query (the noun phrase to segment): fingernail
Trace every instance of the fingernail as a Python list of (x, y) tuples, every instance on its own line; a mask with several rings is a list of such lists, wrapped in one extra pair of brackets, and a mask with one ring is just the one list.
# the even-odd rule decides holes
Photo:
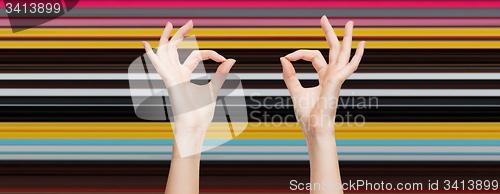
[(235, 61), (233, 62), (234, 64), (236, 60), (231, 58), (228, 59), (222, 62), (224, 62)]
[(149, 50), (150, 48), (151, 50), (151, 47), (147, 41), (142, 41), (142, 43), (144, 47), (145, 48)]

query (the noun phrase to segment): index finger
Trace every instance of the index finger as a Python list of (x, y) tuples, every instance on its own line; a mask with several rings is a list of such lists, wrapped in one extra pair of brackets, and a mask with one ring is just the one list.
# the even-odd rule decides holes
[(160, 38), (158, 49), (158, 55), (162, 61), (166, 61), (167, 59), (167, 51), (168, 39), (170, 35), (173, 28), (172, 24), (169, 22), (168, 22)]
[(184, 38), (189, 32), (193, 27), (193, 23), (192, 20), (190, 20), (183, 26), (178, 30), (170, 40), (169, 44), (168, 45), (168, 52), (167, 52), (171, 60), (175, 60), (173, 62), (176, 64), (180, 64), (177, 50), (179, 46)]
[(285, 56), (285, 58), (289, 60), (290, 61), (296, 61), (300, 59), (306, 60), (307, 61), (311, 61), (313, 65), (317, 72), (320, 72), (323, 68), (327, 66), (327, 64), (322, 54), (319, 50), (298, 50)]

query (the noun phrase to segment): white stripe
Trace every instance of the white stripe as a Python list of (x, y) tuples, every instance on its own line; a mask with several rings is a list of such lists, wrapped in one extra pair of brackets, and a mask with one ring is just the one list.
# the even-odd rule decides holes
[[(66, 107), (70, 106), (79, 107), (87, 107), (85, 106), (92, 107), (130, 107), (134, 104), (0, 104), (0, 107)], [(500, 105), (490, 104), (465, 105), (459, 104), (448, 105), (424, 104), (419, 105), (399, 104), (385, 105), (381, 104), (375, 105), (370, 105), (368, 104), (363, 106), (366, 107), (421, 107), (500, 107)], [(231, 104), (227, 104), (226, 107), (242, 107), (251, 106), (253, 105)], [(143, 106), (148, 106), (152, 107), (161, 106), (166, 106), (158, 104), (156, 105), (150, 104), (140, 105)], [(293, 107), (293, 105), (288, 105), (280, 105), (280, 107)], [(218, 104), (214, 105), (218, 107), (223, 107), (223, 104), (218, 103)], [(166, 107), (171, 107), (171, 105), (167, 103)], [(275, 106), (272, 104), (268, 106)]]
[[(500, 153), (500, 146), (338, 146), (338, 152), (378, 153), (382, 152), (389, 153)], [(125, 152), (172, 152), (172, 146), (89, 146), (75, 146), (71, 145), (59, 146), (35, 146), (13, 145), (9, 145), (5, 146), (0, 146), (0, 152)], [(245, 153), (252, 152), (279, 152), (302, 153), (308, 152), (307, 146), (219, 146), (204, 152), (241, 152)]]
[[(355, 73), (347, 79), (350, 80), (500, 80), (500, 73)], [(128, 74), (124, 73), (0, 73), (0, 80), (143, 80), (147, 77), (137, 73)], [(235, 75), (242, 80), (282, 80), (283, 78), (281, 73), (232, 73), (230, 74)], [(316, 73), (297, 73), (297, 78), (305, 80), (315, 80), (319, 78)], [(156, 73), (150, 73), (150, 79), (155, 80), (161, 80), (161, 77)], [(193, 73), (192, 78), (200, 77), (206, 74)], [(211, 78), (214, 74), (208, 74)], [(228, 79), (232, 79), (230, 75)]]
[[(110, 155), (100, 154), (69, 154), (65, 155), (49, 154), (0, 154), (0, 160), (6, 161), (9, 160), (39, 160), (43, 161), (52, 160), (75, 161), (115, 160), (138, 161), (167, 161), (171, 159), (171, 155), (152, 155), (146, 154), (128, 155), (114, 154)], [(496, 161), (496, 162), (500, 161), (500, 156), (496, 155), (339, 155), (339, 160), (342, 161)], [(201, 160), (208, 161), (308, 161), (310, 156), (306, 155), (228, 155), (205, 155), (201, 154)]]
[[(350, 97), (348, 96), (383, 97), (392, 96), (396, 97), (405, 96), (430, 97), (434, 96), (467, 97), (500, 97), (500, 89), (458, 89), (454, 90), (448, 89), (342, 89), (339, 96)], [(0, 96), (65, 96), (113, 96), (117, 97), (122, 96), (130, 96), (130, 89), (41, 89), (36, 88), (32, 89), (0, 89)], [(289, 96), (289, 91), (286, 89), (244, 89), (242, 93), (241, 90), (227, 90), (223, 89), (221, 93), (232, 92), (227, 96), (252, 96), (256, 97), (261, 96)], [(151, 89), (134, 89), (134, 95), (142, 97), (151, 95)]]

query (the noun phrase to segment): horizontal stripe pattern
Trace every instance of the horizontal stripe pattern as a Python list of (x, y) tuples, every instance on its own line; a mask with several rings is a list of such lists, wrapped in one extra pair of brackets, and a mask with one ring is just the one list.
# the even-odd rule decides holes
[[(235, 75), (227, 83), (241, 80), (244, 91), (235, 97), (227, 96), (225, 100), (227, 109), (240, 108), (241, 116), (230, 118), (237, 127), (246, 129), (233, 139), (224, 126), (226, 119), (216, 116), (205, 140), (200, 167), (200, 193), (297, 193), (290, 190), (290, 180), (309, 183), (310, 173), (306, 142), (294, 115), (292, 102), (282, 78), (279, 58), (298, 49), (318, 49), (326, 59), (330, 53), (318, 20), (323, 15), (327, 15), (339, 39), (343, 38), (343, 27), (347, 21), (355, 21), (353, 55), (358, 41), (368, 41), (359, 69), (343, 85), (337, 113), (336, 139), (343, 181), (400, 182), (427, 184), (430, 180), (458, 180), (467, 179), (498, 180), (500, 135), (500, 101), (498, 97), (500, 65), (499, 44), (500, 5), (498, 1), (430, 1), (422, 0), (400, 1), (357, 0), (353, 1), (254, 0), (194, 1), (83, 0), (61, 17), (47, 22), (27, 14), (9, 20), (6, 14), (0, 15), (0, 144), (0, 193), (163, 193), (168, 172), (173, 136), (169, 115), (158, 121), (143, 120), (136, 115), (130, 92), (129, 80), (138, 83), (133, 89), (150, 89), (140, 68), (129, 68), (131, 63), (145, 53), (140, 41), (149, 41), (155, 48), (162, 30), (167, 22), (172, 22), (176, 30), (187, 21), (193, 20), (195, 27), (188, 36), (195, 36), (200, 49), (213, 49), (227, 58), (234, 58), (238, 61), (231, 71)], [(294, 61), (294, 66), (304, 88), (318, 85), (316, 71), (308, 61)], [(412, 193), (496, 193), (497, 190), (434, 191), (426, 188)], [(44, 23), (36, 27), (12, 33), (12, 21)], [(211, 74), (218, 68), (218, 62), (204, 61), (205, 70)], [(375, 96), (377, 103), (365, 105), (363, 109), (352, 105)], [(406, 193), (411, 191), (377, 191), (360, 189), (356, 193)], [(148, 104), (144, 106), (170, 110), (169, 102)], [(150, 70), (150, 83), (162, 85), (162, 79)], [(363, 122), (358, 123), (352, 117), (363, 115)], [(217, 112), (223, 108), (219, 102)], [(203, 77), (197, 73), (193, 78)]]
[[(482, 89), (455, 90), (421, 89), (408, 90), (402, 89), (379, 89), (375, 90), (367, 89), (345, 89), (340, 92), (340, 96), (377, 96), (381, 97), (388, 96), (445, 96), (468, 97), (474, 97), (478, 96), (487, 97), (496, 97), (500, 96), (500, 90)], [(0, 96), (131, 96), (130, 89), (0, 89)], [(286, 89), (254, 89), (238, 90), (232, 91), (228, 89), (224, 89), (220, 91), (229, 94), (226, 96), (289, 96), (289, 91)], [(151, 89), (132, 89), (135, 96), (152, 96)]]
[[(77, 29), (57, 28), (35, 28), (29, 29), (13, 34), (9, 28), (0, 29), (0, 38), (10, 39), (15, 38), (51, 38), (55, 39), (64, 38), (85, 38), (89, 39), (106, 38), (110, 39), (114, 38), (143, 39), (159, 39), (164, 28), (81, 28)], [(379, 38), (386, 39), (423, 37), (428, 38), (456, 38), (454, 39), (480, 37), (500, 39), (500, 29), (492, 27), (486, 28), (458, 28), (454, 27), (442, 28), (428, 28), (424, 27), (414, 28), (393, 28), (389, 27), (381, 28), (373, 28), (361, 27), (354, 30), (355, 35), (352, 39), (367, 38)], [(199, 39), (208, 38), (239, 38), (243, 39), (248, 38), (285, 38), (304, 37), (311, 38), (316, 37), (322, 40), (324, 39), (324, 33), (322, 29), (314, 28), (240, 28), (224, 28), (205, 28), (193, 29), (186, 36), (195, 36)], [(335, 29), (335, 34), (340, 37), (344, 37), (344, 29)], [(175, 28), (171, 33), (176, 33), (179, 28)]]
[[(153, 17), (320, 17), (324, 14), (333, 17), (499, 17), (499, 8), (455, 8), (451, 9), (447, 8), (407, 8), (403, 9), (397, 8), (270, 8), (266, 9), (256, 8), (230, 8), (231, 12), (226, 8), (106, 8), (102, 9), (98, 8), (78, 8), (71, 11), (61, 17)], [(0, 9), (2, 11), (5, 9)]]
[[(56, 146), (60, 145), (75, 146), (87, 145), (94, 146), (110, 146), (114, 145), (123, 146), (171, 146), (173, 142), (173, 139), (2, 139), (0, 145), (17, 146), (28, 146), (32, 145), (47, 146)], [(496, 139), (412, 139), (338, 139), (336, 142), (338, 146), (500, 146), (500, 140)], [(306, 141), (303, 139), (274, 139), (270, 140), (266, 139), (205, 139), (203, 144), (208, 146), (212, 145), (239, 146), (306, 146)]]
[[(354, 109), (354, 113), (367, 115), (367, 124), (360, 128), (336, 126), (339, 146), (385, 146), (371, 153), (358, 151), (359, 156), (368, 155), (374, 160), (391, 159), (383, 152), (401, 146), (437, 146), (436, 150), (450, 146), (482, 147), (497, 146), (498, 132), (495, 123), (463, 123), (467, 121), (497, 122), (495, 108), (500, 105), (495, 99), (499, 96), (497, 84), (500, 67), (498, 61), (498, 8), (493, 1), (348, 1), (291, 1), (255, 1), (251, 4), (238, 1), (211, 2), (197, 1), (150, 2), (126, 1), (118, 5), (113, 1), (83, 1), (62, 17), (33, 28), (11, 34), (8, 17), (0, 17), (0, 44), (3, 49), (4, 63), (0, 64), (0, 79), (5, 86), (0, 88), (3, 121), (75, 121), (84, 120), (94, 122), (101, 115), (100, 123), (74, 123), (85, 127), (87, 131), (71, 131), (71, 124), (59, 129), (57, 123), (47, 123), (47, 127), (55, 131), (38, 131), (34, 125), (2, 126), (3, 146), (20, 146), (33, 144), (70, 146), (68, 140), (85, 147), (110, 141), (106, 146), (154, 146), (147, 143), (169, 146), (173, 133), (164, 128), (152, 130), (147, 123), (135, 117), (136, 123), (125, 122), (110, 128), (103, 122), (132, 120), (133, 112), (127, 80), (145, 81), (141, 74), (127, 74), (129, 63), (144, 53), (140, 41), (147, 40), (155, 47), (166, 20), (178, 26), (193, 18), (196, 27), (189, 35), (197, 36), (200, 49), (215, 49), (225, 56), (236, 58), (241, 65), (233, 67), (245, 90), (232, 96), (246, 96), (246, 104), (229, 104), (229, 107), (246, 106), (249, 111), (268, 110), (264, 105), (276, 105), (276, 99), (268, 101), (266, 97), (289, 98), (289, 93), (282, 82), (281, 68), (276, 59), (296, 49), (320, 49), (324, 56), (328, 55), (328, 46), (318, 25), (318, 17), (324, 14), (329, 16), (339, 38), (343, 36), (342, 27), (346, 21), (353, 20), (357, 27), (354, 32), (354, 47), (361, 40), (367, 40), (367, 51), (358, 72), (349, 78), (341, 92), (342, 100), (350, 100), (349, 97), (376, 97), (381, 99), (369, 110), (342, 107), (338, 112), (343, 114)], [(207, 143), (216, 145), (222, 143), (230, 149), (237, 146), (290, 146), (290, 150), (305, 155), (303, 136), (294, 118), (290, 118), (288, 127), (281, 128), (271, 125), (262, 129), (250, 127), (234, 140), (227, 141), (226, 136), (217, 132), (208, 135)], [(308, 87), (316, 85), (317, 76), (309, 63), (297, 61), (295, 65), (303, 85)], [(417, 156), (394, 151), (407, 161), (444, 157), (449, 159), (454, 157), (443, 151), (440, 156), (417, 151)], [(282, 109), (270, 108), (271, 114), (281, 116), (293, 115), (292, 104), (285, 104)], [(424, 122), (398, 123), (385, 123), (377, 127), (375, 121), (400, 121), (404, 119)], [(345, 160), (359, 157), (349, 152), (341, 152)], [(207, 70), (212, 71), (218, 66), (214, 63), (206, 62)], [(261, 160), (274, 159), (255, 150), (252, 154), (262, 155)], [(137, 88), (145, 96), (151, 95), (147, 88)], [(148, 76), (159, 83), (161, 79), (156, 73)], [(234, 160), (245, 160), (246, 156), (235, 156)], [(438, 123), (452, 118), (455, 123)], [(170, 104), (152, 104), (152, 106), (170, 106)], [(238, 152), (225, 152), (229, 155), (238, 155)], [(492, 160), (490, 155), (479, 159)], [(264, 113), (258, 113), (256, 118), (262, 118)], [(484, 154), (482, 151), (467, 154)]]
[(500, 7), (500, 3), (493, 1), (462, 1), (458, 2), (450, 1), (375, 1), (361, 1), (357, 0), (353, 1), (345, 1), (340, 0), (330, 1), (285, 1), (281, 0), (263, 1), (259, 0), (227, 1), (192, 1), (194, 0), (186, 1), (171, 1), (167, 2), (155, 1), (143, 1), (131, 0), (118, 4), (114, 1), (97, 1), (91, 0), (82, 2), (77, 5), (77, 8), (86, 7), (206, 7), (257, 7), (263, 8), (266, 7), (314, 7), (318, 8), (327, 7), (354, 7), (358, 8), (363, 7), (379, 7), (383, 8), (388, 7), (395, 7), (399, 8), (410, 7), (431, 7), (433, 8), (444, 7), (448, 8), (461, 7), (469, 8), (474, 7), (480, 7), (484, 8), (491, 7)]
[[(38, 41), (13, 40), (11, 41), (0, 41), (0, 49), (22, 49), (31, 48), (39, 49), (43, 48), (62, 49), (123, 49), (137, 49), (142, 48), (141, 42), (128, 40), (114, 41), (110, 40), (96, 41), (85, 41), (75, 40), (71, 41), (67, 40), (53, 41), (42, 40)], [(398, 48), (417, 49), (427, 48), (438, 49), (487, 49), (496, 49), (500, 48), (500, 41), (492, 40), (487, 41), (485, 40), (458, 41), (450, 40), (417, 40), (411, 41), (397, 40), (386, 41), (374, 40), (369, 42), (365, 48), (372, 49), (394, 49)], [(204, 49), (292, 49), (296, 48), (311, 49), (323, 49), (328, 48), (328, 44), (324, 41), (282, 40), (277, 41), (273, 40), (266, 41), (260, 40), (239, 40), (231, 41), (199, 40), (197, 48)], [(178, 48), (186, 48), (191, 49), (195, 47), (188, 45), (184, 46), (182, 45)], [(156, 41), (150, 43), (152, 47), (158, 47), (158, 42)], [(361, 41), (353, 41), (353, 49)]]
[[(82, 161), (115, 161), (119, 160), (134, 161), (167, 161), (171, 159), (171, 155), (151, 154), (138, 154), (140, 155), (129, 154), (125, 155), (115, 154), (104, 155), (100, 154), (60, 154), (56, 155), (52, 154), (29, 154), (25, 155), (21, 154), (2, 154), (1, 156), (3, 160), (7, 161), (18, 160), (23, 160), (28, 161), (32, 160), (43, 161), (52, 161), (56, 160), (65, 161), (73, 161), (77, 160)], [(500, 156), (494, 155), (411, 155), (370, 155), (364, 154), (362, 155), (339, 155), (339, 161), (496, 161), (500, 160)], [(304, 155), (271, 154), (261, 155), (239, 155), (217, 154), (205, 154), (201, 156), (201, 160), (206, 161), (305, 161), (309, 160), (309, 155)]]
[[(2, 125), (0, 132), (3, 139), (0, 144), (0, 160), (70, 160), (74, 159), (83, 160), (169, 160), (173, 136), (170, 124), (162, 123), (37, 123), (30, 124), (20, 123), (11, 123)], [(410, 160), (423, 161), (495, 161), (500, 155), (498, 147), (493, 145), (500, 145), (500, 135), (500, 126), (496, 123), (462, 123), (456, 124), (434, 123), (368, 123), (362, 126), (347, 126), (346, 124), (336, 127), (336, 137), (338, 141), (338, 150), (340, 159), (347, 161), (375, 161), (379, 160), (402, 161)], [(307, 148), (300, 128), (296, 123), (294, 127), (282, 125), (282, 127), (251, 124), (235, 139), (211, 139), (216, 136), (220, 138), (224, 128), (222, 123), (211, 126), (207, 134), (205, 144), (209, 148), (222, 143), (223, 145), (203, 152), (203, 160), (227, 160), (231, 161), (246, 160), (285, 160), (302, 161), (308, 159)], [(64, 138), (76, 138), (76, 140), (70, 140)], [(142, 140), (136, 139), (140, 137), (146, 138)], [(88, 140), (81, 140), (87, 136)], [(33, 141), (27, 140), (35, 137)], [(46, 138), (56, 138), (51, 140)], [(478, 156), (474, 158), (469, 156)]]
[[(172, 150), (172, 146), (0, 146), (0, 153), (5, 154), (171, 154)], [(371, 154), (375, 155), (382, 154), (406, 154), (429, 155), (433, 154), (454, 155), (465, 155), (469, 154), (474, 155), (500, 155), (499, 146), (474, 146), (469, 147), (463, 146), (401, 146), (397, 147), (389, 146), (342, 146), (338, 145), (338, 151), (340, 155), (367, 154)], [(307, 146), (220, 146), (203, 152), (205, 154), (290, 154), (307, 154)]]
[[(47, 22), (40, 25), (40, 27), (64, 27), (71, 26), (77, 23), (79, 27), (165, 27), (165, 21), (169, 21), (176, 26), (180, 26), (192, 18), (197, 27), (233, 27), (237, 26), (244, 27), (263, 27), (318, 27), (318, 22), (317, 18), (302, 17), (292, 18), (222, 18), (200, 17), (191, 17), (187, 18), (179, 17), (164, 17), (144, 18), (128, 17), (112, 18), (105, 17), (101, 18), (59, 18)], [(355, 20), (358, 27), (367, 26), (374, 26), (385, 27), (389, 26), (398, 27), (408, 27), (412, 26), (419, 27), (425, 27), (432, 26), (441, 27), (445, 26), (452, 27), (497, 27), (500, 19), (496, 18), (444, 18), (440, 17), (436, 18), (386, 18), (382, 17), (378, 18), (360, 18), (330, 17), (330, 23), (336, 27), (342, 27), (348, 20)], [(10, 27), (9, 19), (0, 17), (0, 27)], [(30, 20), (37, 20), (37, 18), (30, 18)]]
[[(346, 80), (500, 80), (500, 73), (354, 73)], [(138, 73), (131, 73), (127, 74), (123, 73), (84, 73), (80, 74), (72, 73), (39, 73), (35, 74), (21, 73), (2, 73), (0, 76), (0, 80), (146, 80), (145, 77)], [(231, 73), (227, 80), (237, 79), (242, 80), (282, 80), (282, 74), (276, 73)], [(317, 80), (319, 76), (315, 73), (297, 73), (296, 76), (301, 80)], [(162, 80), (158, 73), (150, 73), (146, 75), (149, 80)], [(192, 75), (192, 80), (206, 75), (209, 77), (214, 77), (213, 73), (206, 74), (194, 73)]]

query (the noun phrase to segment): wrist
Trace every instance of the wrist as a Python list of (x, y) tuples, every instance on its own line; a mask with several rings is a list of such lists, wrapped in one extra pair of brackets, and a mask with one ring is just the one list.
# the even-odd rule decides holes
[(199, 155), (201, 153), (204, 139), (206, 131), (206, 128), (185, 128), (178, 125), (174, 127), (174, 134), (175, 148), (179, 153), (182, 159), (183, 158), (197, 154)]
[(192, 136), (184, 135), (185, 134), (180, 135), (174, 134), (174, 138), (175, 146), (172, 148), (177, 150), (172, 150), (173, 152), (177, 151), (179, 154), (181, 158), (189, 157), (189, 156), (202, 154), (201, 153), (203, 145), (203, 137), (196, 135)]
[(192, 145), (201, 146), (203, 142), (205, 135), (205, 133), (203, 132), (184, 132), (181, 130), (182, 131), (177, 130), (180, 132), (175, 132), (174, 130), (174, 139), (178, 142), (182, 142), (189, 143), (189, 145)]
[[(187, 122), (177, 122), (172, 124), (172, 126), (175, 138), (180, 138), (184, 139), (186, 138), (194, 141), (198, 141), (203, 140), (207, 131), (209, 126), (196, 125), (190, 124), (182, 124)], [(180, 124), (175, 124), (177, 123), (182, 123)]]
[(306, 141), (328, 141), (335, 140), (335, 131), (334, 126), (326, 125), (327, 126), (324, 125), (320, 126), (309, 126), (308, 128), (302, 129), (305, 137)]
[(307, 144), (313, 146), (317, 146), (326, 145), (335, 144), (335, 135), (334, 133), (328, 134), (325, 133), (321, 134), (311, 134), (305, 135), (305, 137)]
[(311, 160), (317, 160), (319, 156), (319, 158), (329, 158), (332, 154), (336, 154), (336, 143), (334, 135), (329, 135), (327, 136), (315, 136), (306, 138), (306, 141), (309, 154)]

